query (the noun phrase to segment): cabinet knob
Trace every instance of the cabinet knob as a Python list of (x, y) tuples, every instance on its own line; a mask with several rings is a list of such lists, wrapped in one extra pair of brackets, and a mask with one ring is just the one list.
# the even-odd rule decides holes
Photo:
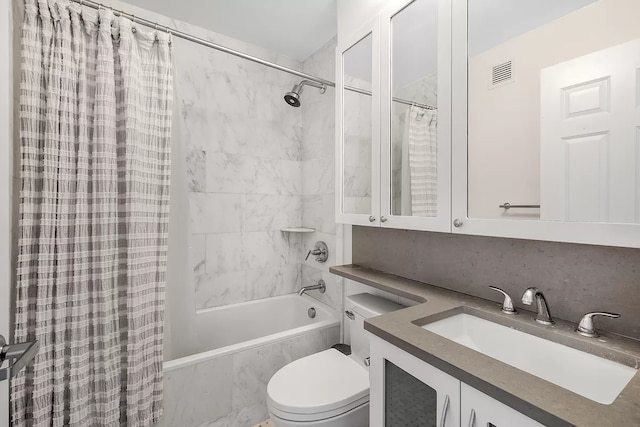
[(380, 221), (383, 223), (387, 221), (387, 218), (385, 216), (381, 216)]
[(373, 223), (374, 221), (375, 223), (376, 218), (374, 216), (370, 216), (369, 218), (369, 222)]
[(459, 219), (454, 219), (453, 224), (456, 228), (460, 228), (463, 224), (463, 221)]

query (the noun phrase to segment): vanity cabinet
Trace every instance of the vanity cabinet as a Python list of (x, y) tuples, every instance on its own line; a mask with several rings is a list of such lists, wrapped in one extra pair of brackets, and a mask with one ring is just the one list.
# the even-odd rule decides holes
[(375, 19), (346, 38), (342, 38), (337, 48), (336, 83), (336, 222), (357, 225), (435, 231), (450, 231), (451, 182), (451, 5), (449, 0), (395, 0)]
[(370, 427), (399, 427), (404, 426), (427, 427), (459, 427), (463, 426), (476, 427), (542, 427), (543, 425), (527, 417), (521, 413), (477, 390), (380, 338), (371, 335), (370, 394)]

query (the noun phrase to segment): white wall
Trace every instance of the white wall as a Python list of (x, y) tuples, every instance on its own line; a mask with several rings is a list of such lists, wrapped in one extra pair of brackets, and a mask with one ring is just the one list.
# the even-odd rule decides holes
[[(540, 71), (546, 67), (640, 37), (640, 26), (637, 21), (640, 14), (640, 3), (636, 0), (600, 0), (600, 1), (470, 58), (469, 63), (469, 215), (475, 218), (502, 218), (505, 212), (497, 206), (505, 202), (523, 204), (539, 204), (540, 198)], [(491, 67), (508, 60), (514, 60), (515, 83), (491, 90), (488, 89)], [(531, 218), (531, 211), (508, 212), (511, 217)]]

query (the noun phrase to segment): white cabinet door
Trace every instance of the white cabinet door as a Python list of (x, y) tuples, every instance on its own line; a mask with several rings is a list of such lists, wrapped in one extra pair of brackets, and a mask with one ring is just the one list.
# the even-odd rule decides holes
[(640, 222), (640, 167), (638, 153), (640, 140), (640, 41), (634, 40), (543, 69), (541, 73), (541, 220), (635, 223)]
[(357, 225), (380, 226), (380, 138), (379, 115), (380, 108), (379, 95), (379, 19), (377, 18), (370, 23), (364, 26), (347, 38), (341, 40), (336, 50), (336, 153), (335, 174), (336, 202), (336, 222)]
[(521, 413), (475, 389), (463, 383), (461, 385), (461, 425), (471, 427), (544, 427), (543, 425), (527, 417)]
[(451, 0), (391, 0), (375, 20), (359, 29), (349, 36), (340, 38), (336, 53), (336, 222), (357, 225), (446, 232), (450, 231), (451, 199)]
[(380, 67), (381, 191), (381, 227), (434, 231), (450, 231), (451, 201), (451, 0), (394, 0), (380, 15)]
[(456, 427), (460, 426), (460, 381), (385, 341), (372, 335), (371, 339), (370, 392), (370, 427), (377, 427)]

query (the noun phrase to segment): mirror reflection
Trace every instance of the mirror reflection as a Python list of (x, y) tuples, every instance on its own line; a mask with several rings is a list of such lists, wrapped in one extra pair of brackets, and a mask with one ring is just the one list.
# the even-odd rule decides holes
[(343, 151), (343, 201), (342, 212), (349, 214), (368, 214), (372, 212), (371, 190), (372, 169), (371, 171), (372, 147), (372, 69), (373, 65), (372, 54), (372, 35), (370, 34), (343, 53)]
[(468, 123), (468, 189), (469, 217), (481, 218), (536, 219), (558, 221), (640, 223), (640, 26), (637, 19), (640, 14), (640, 2), (632, 0), (522, 0), (469, 0)]
[(437, 91), (438, 0), (416, 0), (391, 18), (391, 68), (392, 82), (391, 123), (391, 211), (393, 215), (435, 217), (437, 213)]

